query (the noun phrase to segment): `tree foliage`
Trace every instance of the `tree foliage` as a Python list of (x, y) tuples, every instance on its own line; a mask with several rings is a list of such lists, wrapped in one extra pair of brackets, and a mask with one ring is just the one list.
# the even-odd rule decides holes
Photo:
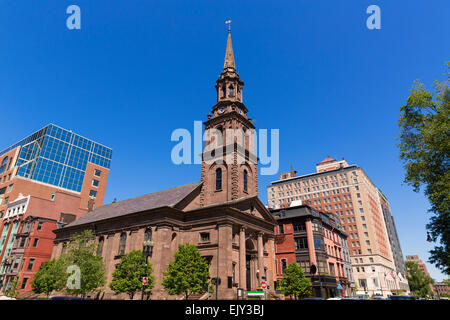
[(103, 287), (106, 283), (105, 267), (101, 257), (96, 256), (97, 245), (95, 241), (95, 237), (91, 230), (87, 230), (72, 237), (66, 247), (65, 253), (60, 258), (66, 267), (73, 266), (77, 266), (80, 270), (80, 288), (71, 288), (67, 285), (66, 290), (69, 294), (85, 296), (86, 294), (100, 291), (99, 287)]
[(195, 245), (188, 244), (184, 245), (179, 245), (179, 250), (174, 254), (175, 260), (170, 263), (167, 269), (164, 273), (164, 278), (162, 284), (170, 295), (177, 295), (184, 294), (187, 301), (190, 294), (200, 294), (207, 291), (208, 283), (208, 279), (210, 275), (208, 262), (203, 258)]
[(406, 266), (408, 274), (408, 282), (412, 295), (417, 298), (424, 298), (434, 295), (429, 284), (433, 284), (433, 280), (428, 276), (421, 270), (419, 269), (418, 264), (412, 261), (407, 261)]
[[(431, 205), (430, 210), (433, 214), (427, 226), (433, 241), (439, 243), (430, 253), (430, 262), (434, 264), (446, 274), (450, 274), (450, 162), (449, 158), (450, 152), (450, 92), (448, 84), (450, 77), (450, 72), (446, 72), (448, 80), (441, 82), (434, 81), (434, 93), (428, 91), (420, 81), (415, 82), (405, 105), (401, 107), (401, 113), (399, 121), (400, 132), (399, 141), (400, 157), (403, 162), (405, 171), (405, 182), (413, 187), (415, 192), (419, 192), (421, 186)], [(450, 63), (446, 63), (448, 67), (450, 71)]]
[(145, 257), (142, 252), (138, 250), (134, 250), (123, 256), (120, 263), (113, 272), (113, 279), (109, 286), (116, 294), (123, 293), (127, 293), (132, 300), (136, 292), (142, 290), (142, 277), (147, 274), (148, 280), (147, 284), (145, 287), (145, 294), (150, 297), (151, 291), (155, 284), (155, 278), (152, 274), (153, 270), (151, 263), (147, 263), (147, 269), (145, 266)]
[(18, 277), (14, 277), (14, 278), (11, 282), (10, 286), (7, 292), (7, 296), (11, 298), (15, 298), (20, 294), (19, 285), (19, 279)]
[(65, 265), (61, 259), (53, 259), (48, 261), (43, 265), (41, 267), (35, 275), (31, 283), (33, 292), (40, 294), (41, 293), (45, 293), (49, 297), (52, 292), (55, 291), (62, 290), (66, 284), (67, 278), (66, 269)]
[(310, 297), (312, 293), (312, 284), (309, 278), (306, 278), (302, 269), (298, 264), (294, 262), (287, 267), (282, 279), (281, 280), (281, 289), (282, 293), (286, 296), (293, 296), (297, 299), (298, 298), (303, 298)]

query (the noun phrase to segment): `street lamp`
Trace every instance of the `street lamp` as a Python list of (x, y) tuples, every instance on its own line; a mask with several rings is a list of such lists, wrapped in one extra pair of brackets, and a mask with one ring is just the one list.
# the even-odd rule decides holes
[[(151, 258), (154, 244), (154, 242), (150, 240), (146, 240), (143, 244), (143, 253), (145, 261), (145, 272), (144, 277), (147, 277), (147, 269), (148, 259), (149, 255)], [(144, 296), (145, 286), (142, 278), (142, 295), (141, 299), (144, 300)]]

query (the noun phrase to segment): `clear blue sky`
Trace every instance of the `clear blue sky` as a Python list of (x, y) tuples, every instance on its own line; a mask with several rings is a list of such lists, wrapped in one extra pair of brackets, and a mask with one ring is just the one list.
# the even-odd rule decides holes
[[(417, 1), (261, 1), (148, 1), (136, 0), (118, 1), (84, 0), (62, 1), (0, 1), (0, 85), (1, 149), (51, 122), (114, 148), (106, 201), (119, 200), (200, 180), (200, 165), (176, 166), (170, 160), (172, 130), (179, 128), (193, 129), (193, 120), (204, 120), (216, 98), (214, 86), (223, 64), (226, 41), (225, 19), (232, 19), (233, 46), (238, 72), (245, 83), (244, 100), (258, 128), (280, 128), (280, 170), (287, 171), (292, 163), (300, 175), (313, 172), (315, 164), (328, 155), (361, 166), (390, 200), (404, 254), (418, 254), (425, 261), (432, 245), (426, 242), (426, 223), (430, 215), (426, 198), (403, 184), (403, 172), (396, 147), (397, 125), (400, 107), (405, 101), (414, 80), (420, 78), (429, 88), (434, 78), (442, 80), (450, 51), (448, 14), (450, 7), (449, 0)], [(81, 9), (81, 30), (67, 30), (66, 25), (66, 7), (76, 3)], [(368, 30), (366, 9), (371, 3), (381, 7), (381, 30)], [(266, 203), (266, 186), (279, 176), (260, 176), (260, 197)], [(444, 276), (428, 264), (432, 276), (439, 281)]]

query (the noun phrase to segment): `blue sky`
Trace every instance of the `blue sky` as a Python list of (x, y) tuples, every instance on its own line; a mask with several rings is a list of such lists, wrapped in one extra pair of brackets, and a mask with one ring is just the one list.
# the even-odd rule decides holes
[[(403, 184), (403, 171), (396, 146), (397, 126), (400, 106), (404, 103), (414, 79), (420, 78), (429, 88), (435, 79), (443, 80), (450, 51), (448, 13), (450, 4), (447, 0), (419, 1), (234, 1), (143, 1), (139, 0), (117, 1), (0, 1), (0, 107), (2, 120), (0, 142), (1, 149), (51, 122), (114, 148), (112, 165), (105, 203), (200, 180), (200, 165), (173, 165), (169, 154), (175, 143), (170, 141), (171, 132), (177, 128), (193, 129), (193, 120), (205, 120), (216, 99), (214, 85), (223, 65), (226, 41), (225, 20), (232, 19), (233, 46), (238, 71), (244, 83), (244, 101), (258, 128), (280, 129), (280, 171), (287, 171), (292, 163), (299, 174), (312, 173), (317, 163), (328, 155), (361, 166), (375, 183), (388, 197), (397, 226), (404, 255), (417, 253), (425, 261), (433, 244), (427, 243), (425, 226), (431, 214), (427, 212), (429, 205), (425, 197)], [(67, 30), (66, 25), (66, 7), (76, 3), (81, 9), (81, 30)], [(366, 7), (376, 3), (381, 9), (381, 30), (369, 30), (366, 26)], [(260, 197), (266, 203), (266, 187), (277, 175), (260, 177)], [(443, 275), (428, 263), (432, 277), (442, 281)]]

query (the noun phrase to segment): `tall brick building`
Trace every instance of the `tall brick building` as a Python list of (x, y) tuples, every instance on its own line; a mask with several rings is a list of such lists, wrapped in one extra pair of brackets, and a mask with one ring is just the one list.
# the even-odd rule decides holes
[[(87, 213), (88, 207), (101, 206), (104, 198), (112, 153), (111, 149), (53, 124), (50, 124), (0, 152), (0, 262), (0, 290), (5, 293), (13, 278), (19, 275), (19, 286), (22, 292), (31, 290), (30, 284), (33, 274), (38, 270), (40, 265), (50, 258), (53, 247), (54, 235), (51, 231), (60, 223), (67, 223)], [(39, 223), (41, 227), (37, 230)]]
[[(153, 247), (150, 262), (153, 266), (156, 284), (152, 292), (152, 299), (172, 299), (161, 285), (163, 274), (178, 248), (179, 244), (191, 243), (197, 246), (201, 254), (209, 262), (211, 277), (219, 277), (221, 280), (217, 291), (219, 299), (232, 299), (236, 297), (237, 289), (254, 290), (265, 280), (273, 291), (275, 251), (274, 246), (274, 227), (276, 223), (269, 211), (258, 198), (257, 164), (249, 139), (243, 136), (243, 143), (238, 143), (239, 136), (234, 136), (229, 130), (248, 131), (255, 127), (247, 116), (248, 111), (242, 101), (243, 84), (236, 71), (230, 33), (228, 33), (224, 67), (216, 83), (217, 101), (204, 124), (206, 130), (213, 130), (221, 135), (214, 134), (205, 146), (201, 167), (201, 181), (194, 183), (110, 204), (96, 209), (70, 224), (56, 231), (54, 258), (61, 254), (63, 243), (69, 240), (72, 235), (87, 229), (93, 230), (100, 247), (99, 253), (105, 261), (108, 284), (112, 279), (112, 274), (122, 255), (132, 250), (142, 250), (144, 238), (153, 242)], [(116, 297), (107, 285), (103, 298), (112, 298)]]
[[(343, 159), (339, 161), (328, 156), (316, 165), (316, 172), (297, 177), (295, 170), (281, 174), (280, 179), (271, 183), (267, 188), (269, 207), (288, 208), (293, 201), (300, 201), (320, 211), (329, 213), (335, 216), (340, 222), (348, 236), (347, 240), (357, 287), (359, 295), (380, 295), (387, 297), (398, 289), (409, 290), (406, 278), (396, 266), (381, 201), (387, 211), (387, 199), (380, 199), (381, 193), (361, 167), (354, 165), (350, 165)], [(386, 211), (386, 217), (390, 217), (390, 210), (388, 215)], [(396, 242), (399, 251), (401, 246)], [(391, 223), (391, 229), (396, 227)]]

